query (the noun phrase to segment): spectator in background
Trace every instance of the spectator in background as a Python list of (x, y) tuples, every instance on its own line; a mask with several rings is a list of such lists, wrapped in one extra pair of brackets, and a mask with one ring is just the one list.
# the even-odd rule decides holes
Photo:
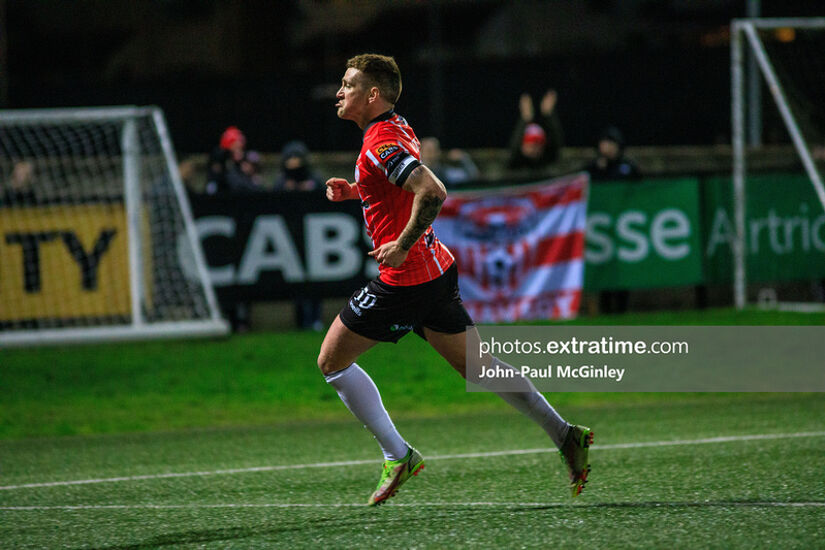
[(33, 187), (35, 179), (34, 164), (29, 161), (16, 161), (14, 165), (0, 196), (0, 205), (15, 206), (29, 206), (37, 203), (37, 198)]
[(254, 176), (254, 162), (250, 162), (250, 157), (258, 154), (246, 151), (246, 137), (236, 126), (230, 126), (223, 132), (218, 146), (210, 153), (207, 176), (206, 194), (213, 195), (219, 193), (261, 191), (261, 187)]
[(557, 96), (556, 90), (547, 90), (540, 103), (538, 116), (536, 115), (533, 101), (530, 95), (526, 93), (521, 95), (519, 103), (520, 116), (515, 126), (511, 140), (507, 168), (514, 170), (527, 168), (533, 171), (544, 171), (547, 167), (558, 159), (563, 142), (563, 135), (561, 123), (556, 112)]
[(479, 179), (479, 170), (468, 153), (460, 149), (452, 149), (447, 152), (446, 159), (443, 159), (440, 141), (435, 137), (426, 137), (421, 140), (420, 152), (421, 162), (431, 169), (440, 180), (448, 186), (452, 186), (474, 180)]
[(817, 146), (813, 146), (812, 155), (814, 161), (825, 161), (825, 144)]
[(620, 130), (612, 125), (603, 130), (598, 139), (596, 146), (596, 157), (586, 165), (583, 169), (589, 173), (591, 181), (624, 180), (637, 180), (641, 178), (641, 173), (635, 162), (625, 156), (625, 143), (624, 138)]
[(281, 169), (274, 182), (273, 189), (291, 191), (324, 191), (325, 187), (320, 176), (312, 169), (309, 160), (309, 150), (303, 142), (296, 140), (289, 142), (283, 147), (281, 161)]
[[(318, 194), (325, 192), (326, 188), (320, 176), (312, 169), (309, 159), (309, 150), (302, 141), (289, 141), (282, 150), (281, 169), (274, 182), (273, 187), (274, 191), (294, 191)], [(296, 326), (304, 330), (322, 331), (324, 327), (321, 318), (322, 301), (319, 297), (302, 295), (298, 294), (294, 298)]]
[[(614, 182), (641, 179), (641, 172), (636, 164), (625, 156), (624, 150), (625, 146), (624, 138), (620, 130), (613, 126), (609, 126), (600, 133), (596, 145), (596, 157), (582, 168), (589, 173), (592, 182)], [(610, 314), (618, 314), (627, 312), (629, 302), (629, 291), (624, 289), (602, 291), (599, 296), (599, 312)]]
[(184, 188), (188, 194), (194, 193), (197, 184), (196, 179), (197, 170), (195, 161), (191, 159), (186, 159), (179, 162), (178, 166), (178, 170), (182, 184), (183, 184)]
[(250, 181), (254, 186), (254, 190), (260, 190), (263, 188), (263, 184), (260, 173), (261, 156), (256, 150), (248, 150), (240, 164), (240, 169), (248, 181)]
[[(229, 126), (222, 134), (218, 146), (210, 153), (207, 175), (206, 194), (211, 195), (229, 193), (244, 193), (262, 191), (257, 173), (257, 168), (260, 157), (253, 151), (246, 151), (246, 138), (242, 131), (234, 126)], [(221, 300), (221, 308), (230, 322), (234, 332), (248, 332), (251, 327), (251, 303), (247, 301), (235, 300)]]

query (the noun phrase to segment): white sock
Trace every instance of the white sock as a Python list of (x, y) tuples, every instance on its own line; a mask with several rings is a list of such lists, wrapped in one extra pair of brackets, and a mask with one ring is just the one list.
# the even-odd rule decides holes
[(508, 364), (503, 362), (497, 358), (493, 358), (500, 367), (506, 369), (512, 369), (515, 373), (514, 377), (508, 380), (508, 384), (512, 382), (517, 385), (513, 389), (523, 389), (524, 391), (492, 391), (520, 412), (538, 424), (551, 438), (558, 448), (562, 446), (570, 425), (559, 415), (542, 394), (538, 392), (529, 379), (522, 376), (520, 372)]
[(326, 381), (335, 388), (342, 401), (357, 419), (374, 435), (380, 446), (386, 460), (398, 460), (404, 458), (409, 450), (409, 446), (396, 429), (383, 405), (378, 389), (368, 374), (354, 362), (349, 367), (325, 376)]

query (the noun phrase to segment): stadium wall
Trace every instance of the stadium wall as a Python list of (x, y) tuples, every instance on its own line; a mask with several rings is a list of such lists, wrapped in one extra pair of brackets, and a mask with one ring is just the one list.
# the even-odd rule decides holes
[[(196, 223), (219, 295), (224, 299), (267, 300), (287, 299), (303, 293), (324, 297), (343, 297), (375, 275), (374, 265), (365, 254), (372, 246), (362, 229), (361, 210), (356, 202), (332, 204), (319, 193), (276, 192), (192, 197)], [(591, 185), (588, 209), (585, 290), (671, 288), (707, 284), (728, 285), (731, 281), (732, 208), (729, 178), (715, 176), (704, 178), (649, 178), (642, 182), (610, 182)], [(825, 215), (818, 208), (815, 195), (802, 175), (774, 174), (754, 178), (751, 189), (748, 223), (749, 271), (754, 282), (792, 281), (825, 278)]]

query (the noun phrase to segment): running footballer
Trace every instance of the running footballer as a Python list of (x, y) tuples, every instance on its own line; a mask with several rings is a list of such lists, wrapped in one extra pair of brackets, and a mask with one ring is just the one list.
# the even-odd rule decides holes
[[(466, 376), (466, 330), (477, 331), (459, 296), (457, 267), (451, 253), (438, 239), (431, 226), (446, 198), (445, 186), (420, 160), (418, 139), (406, 120), (393, 110), (402, 90), (401, 74), (393, 57), (364, 53), (348, 60), (335, 106), (339, 118), (355, 122), (363, 132), (363, 144), (355, 166), (355, 182), (333, 177), (326, 182), (326, 196), (331, 201), (359, 200), (374, 248), (369, 254), (379, 263), (379, 277), (355, 292), (332, 323), (320, 348), (318, 366), (353, 415), (373, 433), (383, 452), (385, 460), (377, 488), (368, 499), (368, 506), (378, 505), (395, 494), (401, 485), (424, 468), (424, 457), (401, 437), (384, 407), (377, 387), (367, 373), (354, 361), (377, 342), (396, 342), (412, 330), (424, 338), (461, 376)], [(541, 426), (557, 446), (569, 472), (572, 496), (580, 494), (589, 474), (588, 449), (594, 436), (588, 427), (567, 424), (525, 378), (522, 391), (496, 392), (500, 397)]]

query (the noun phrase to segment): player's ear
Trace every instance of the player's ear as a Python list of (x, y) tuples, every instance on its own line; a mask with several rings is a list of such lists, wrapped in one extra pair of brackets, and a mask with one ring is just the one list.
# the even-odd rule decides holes
[(370, 88), (370, 89), (368, 97), (368, 102), (372, 103), (378, 100), (381, 96), (380, 91), (377, 87), (374, 86)]

